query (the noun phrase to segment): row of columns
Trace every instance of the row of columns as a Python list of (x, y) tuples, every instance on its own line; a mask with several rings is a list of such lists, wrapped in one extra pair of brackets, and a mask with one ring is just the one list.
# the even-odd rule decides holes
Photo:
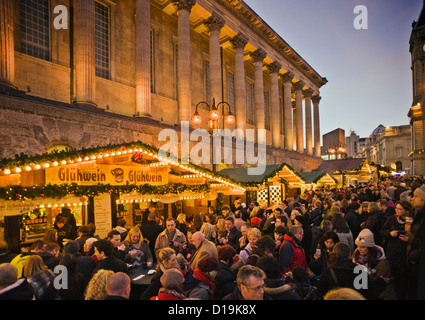
[[(285, 136), (284, 145), (286, 149), (304, 152), (303, 95), (305, 99), (305, 121), (306, 152), (313, 155), (320, 156), (319, 97), (309, 89), (303, 90), (305, 84), (300, 81), (293, 83), (294, 75), (289, 72), (280, 75), (281, 64), (276, 61), (267, 66), (271, 75), (271, 94), (270, 99), (271, 109), (272, 145), (278, 147), (282, 146), (279, 116), (280, 103), (279, 94), (279, 75), (283, 82), (283, 92), (284, 102), (283, 109)], [(75, 46), (74, 77), (75, 103), (84, 103), (95, 104), (95, 64), (94, 45), (95, 23), (95, 1), (75, 0), (75, 15), (77, 20), (74, 33)], [(136, 64), (135, 71), (136, 103), (135, 112), (143, 116), (151, 116), (150, 39), (150, 0), (136, 0)], [(177, 9), (178, 21), (178, 51), (177, 56), (179, 121), (188, 123), (191, 117), (192, 104), (190, 24), (189, 18), (192, 7), (196, 4), (196, 0), (172, 0)], [(0, 0), (0, 13), (2, 22), (0, 26), (0, 83), (14, 85), (13, 7), (13, 0)], [(248, 42), (247, 37), (240, 33), (230, 40), (235, 51), (235, 104), (236, 128), (245, 133), (247, 119), (247, 97), (246, 93), (244, 49)], [(219, 101), (222, 95), (221, 81), (222, 75), (220, 47), (220, 32), (224, 25), (224, 20), (214, 12), (205, 22), (210, 34), (210, 77), (211, 97)], [(256, 129), (265, 129), (265, 112), (263, 70), (264, 60), (268, 53), (260, 48), (251, 53), (255, 70), (254, 97)], [(292, 112), (292, 86), (295, 91), (295, 113)], [(313, 112), (314, 132), (312, 132), (312, 120), (311, 105), (313, 101)], [(267, 141), (257, 141), (265, 144)]]

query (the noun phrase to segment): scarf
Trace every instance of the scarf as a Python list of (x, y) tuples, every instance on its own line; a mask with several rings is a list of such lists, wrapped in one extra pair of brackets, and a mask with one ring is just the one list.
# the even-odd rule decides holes
[(198, 268), (196, 268), (193, 272), (193, 276), (198, 280), (208, 285), (212, 290), (211, 296), (210, 294), (211, 299), (213, 298), (215, 289), (215, 285), (213, 281), (209, 279), (207, 275), (204, 273)]
[(185, 300), (186, 298), (183, 294), (175, 290), (163, 288), (160, 288), (158, 294), (158, 295), (162, 293), (165, 294), (172, 295), (179, 299), (180, 300)]

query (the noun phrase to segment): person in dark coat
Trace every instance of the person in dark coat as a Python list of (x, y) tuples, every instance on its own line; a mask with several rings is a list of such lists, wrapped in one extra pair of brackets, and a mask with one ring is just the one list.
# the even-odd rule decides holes
[(347, 213), (344, 217), (353, 235), (354, 240), (357, 237), (361, 230), (359, 213), (360, 205), (358, 202), (353, 202), (349, 207), (349, 209)]
[(18, 279), (18, 271), (16, 267), (9, 263), (0, 264), (0, 300), (35, 300), (34, 290), (31, 284), (27, 280), (26, 278), (22, 278)]
[(236, 252), (232, 246), (228, 245), (224, 245), (219, 248), (218, 253), (220, 268), (214, 280), (216, 287), (214, 294), (214, 300), (221, 300), (225, 296), (233, 291), (236, 286), (236, 276), (230, 267), (232, 266)]
[(68, 240), (72, 240), (77, 239), (78, 235), (76, 231), (71, 224), (66, 224), (66, 218), (62, 216), (58, 216), (56, 219), (55, 223), (55, 227), (57, 231), (57, 242), (63, 249), (63, 242)]
[(106, 239), (102, 239), (94, 243), (95, 250), (95, 254), (99, 262), (95, 269), (94, 268), (93, 273), (95, 273), (100, 269), (111, 270), (115, 272), (125, 272), (126, 274), (128, 268), (126, 263), (124, 261), (117, 258), (115, 256), (113, 253), (114, 248), (112, 243)]
[(366, 220), (362, 226), (364, 228), (370, 229), (373, 234), (374, 234), (374, 238), (375, 244), (381, 246), (382, 244), (382, 236), (380, 232), (381, 228), (385, 222), (385, 217), (383, 212), (379, 210), (378, 206), (375, 202), (371, 202), (368, 206), (368, 213), (366, 219)]
[(354, 272), (356, 265), (350, 258), (350, 249), (349, 245), (343, 242), (338, 242), (333, 249), (333, 254), (329, 262), (329, 267), (324, 270), (321, 276), (318, 284), (317, 293), (318, 297), (323, 297), (326, 293), (332, 289), (339, 287), (344, 287), (354, 289), (354, 282), (356, 275)]
[(264, 256), (257, 261), (257, 267), (264, 271), (266, 277), (264, 280), (265, 286), (264, 290), (270, 300), (300, 300), (300, 297), (292, 289), (290, 285), (285, 282), (280, 276), (279, 271), (280, 266), (278, 261), (276, 258), (269, 256)]
[(223, 244), (229, 244), (236, 249), (238, 247), (239, 243), (239, 239), (242, 235), (242, 233), (238, 230), (234, 224), (234, 218), (232, 217), (227, 217), (225, 220), (225, 224), (226, 236), (223, 241), (224, 241)]
[(56, 217), (55, 223), (54, 224), (54, 228), (58, 229), (57, 222), (58, 217), (63, 217), (65, 220), (65, 226), (66, 226), (70, 225), (75, 232), (77, 229), (76, 220), (74, 214), (72, 214), (70, 209), (66, 207), (63, 207), (61, 211)]
[(83, 275), (85, 279), (86, 283), (86, 285), (88, 284), (93, 274), (93, 271), (96, 267), (96, 262), (93, 257), (89, 256), (84, 256), (80, 253), (78, 241), (72, 240), (66, 243), (64, 247), (64, 254), (72, 254), (75, 258), (77, 262), (79, 273), (80, 271)]
[(157, 258), (155, 254), (154, 255), (155, 249), (155, 243), (158, 236), (163, 230), (163, 228), (159, 226), (156, 222), (156, 214), (157, 213), (153, 212), (149, 214), (146, 224), (140, 227), (140, 231), (142, 232), (143, 238), (147, 239), (149, 242), (149, 246), (150, 250), (153, 255), (153, 261), (156, 262)]
[(381, 229), (381, 234), (385, 240), (386, 246), (385, 253), (391, 269), (391, 274), (394, 278), (394, 287), (398, 300), (403, 300), (406, 298), (407, 290), (407, 277), (408, 273), (407, 264), (407, 253), (408, 237), (405, 230), (406, 224), (406, 217), (414, 215), (413, 214), (414, 209), (410, 202), (404, 201), (398, 201), (395, 206), (396, 214), (388, 217), (385, 223)]

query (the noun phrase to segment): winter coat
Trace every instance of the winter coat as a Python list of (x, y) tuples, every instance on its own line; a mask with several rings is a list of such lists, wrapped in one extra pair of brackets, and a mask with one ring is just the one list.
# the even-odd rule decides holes
[(220, 269), (217, 273), (214, 282), (216, 286), (216, 289), (214, 293), (214, 300), (220, 300), (225, 296), (233, 291), (236, 286), (236, 276), (229, 266), (224, 263), (220, 261), (219, 263), (221, 268)]
[(305, 269), (307, 265), (304, 249), (301, 246), (298, 241), (294, 239), (294, 236), (289, 233), (284, 235), (284, 240), (279, 250), (279, 259), (281, 274), (284, 274), (290, 271), (297, 266), (301, 267)]
[(301, 300), (299, 296), (292, 289), (291, 285), (285, 283), (285, 281), (279, 278), (275, 279), (266, 278), (265, 280), (264, 278), (265, 285), (264, 292), (266, 293), (270, 300)]
[(198, 266), (199, 262), (204, 258), (212, 257), (218, 260), (218, 255), (217, 248), (214, 243), (206, 239), (204, 239), (192, 257), (191, 261), (190, 262), (190, 266), (191, 270), (195, 270)]
[(195, 270), (187, 272), (184, 276), (185, 280), (183, 284), (183, 291), (185, 296), (192, 299), (207, 300), (212, 300), (214, 296), (215, 286), (214, 282), (206, 275), (199, 269), (195, 269)]
[[(159, 251), (159, 250), (163, 248), (170, 247), (168, 238), (167, 233), (167, 229), (166, 229), (160, 233), (157, 238), (155, 244), (155, 254), (156, 256)], [(179, 243), (179, 247), (173, 247), (173, 248), (176, 252), (176, 254), (179, 253), (182, 248), (182, 246), (186, 241), (186, 237), (182, 232), (177, 229), (176, 228), (173, 236), (172, 239), (175, 242)]]
[(386, 244), (385, 254), (392, 268), (392, 270), (402, 268), (403, 272), (407, 264), (407, 256), (406, 252), (407, 246), (407, 242), (400, 240), (398, 236), (394, 237), (390, 236), (390, 232), (395, 230), (400, 231), (404, 231), (405, 225), (400, 223), (399, 222), (396, 215), (391, 215), (393, 216), (388, 217), (385, 223), (381, 229), (381, 234)]
[(17, 280), (17, 281), (10, 285), (0, 290), (0, 300), (33, 300), (35, 299), (34, 290), (32, 286), (28, 282), (26, 278), (21, 278)]
[(318, 284), (317, 293), (319, 297), (323, 297), (329, 290), (339, 287), (343, 287), (350, 288), (354, 289), (354, 280), (356, 276), (354, 269), (357, 265), (349, 259), (343, 259), (336, 264), (324, 270), (321, 276)]
[(356, 239), (361, 230), (360, 223), (360, 218), (357, 212), (353, 211), (349, 211), (345, 216), (345, 219), (352, 233), (354, 239)]
[(368, 228), (374, 235), (374, 240), (376, 245), (380, 246), (382, 243), (382, 237), (380, 231), (380, 230), (383, 225), (385, 221), (384, 213), (383, 212), (378, 210), (374, 210), (374, 211), (368, 213), (365, 223), (364, 228)]

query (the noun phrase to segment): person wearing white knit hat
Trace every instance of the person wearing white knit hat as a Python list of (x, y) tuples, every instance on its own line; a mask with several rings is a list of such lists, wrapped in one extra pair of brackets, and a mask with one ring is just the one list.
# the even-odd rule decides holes
[(390, 277), (390, 267), (385, 255), (384, 249), (381, 247), (375, 244), (374, 235), (370, 229), (364, 228), (359, 234), (355, 241), (357, 247), (354, 252), (352, 256), (353, 258), (353, 262), (359, 265), (363, 265), (367, 267), (369, 271), (373, 276), (375, 278), (383, 277), (388, 278)]

